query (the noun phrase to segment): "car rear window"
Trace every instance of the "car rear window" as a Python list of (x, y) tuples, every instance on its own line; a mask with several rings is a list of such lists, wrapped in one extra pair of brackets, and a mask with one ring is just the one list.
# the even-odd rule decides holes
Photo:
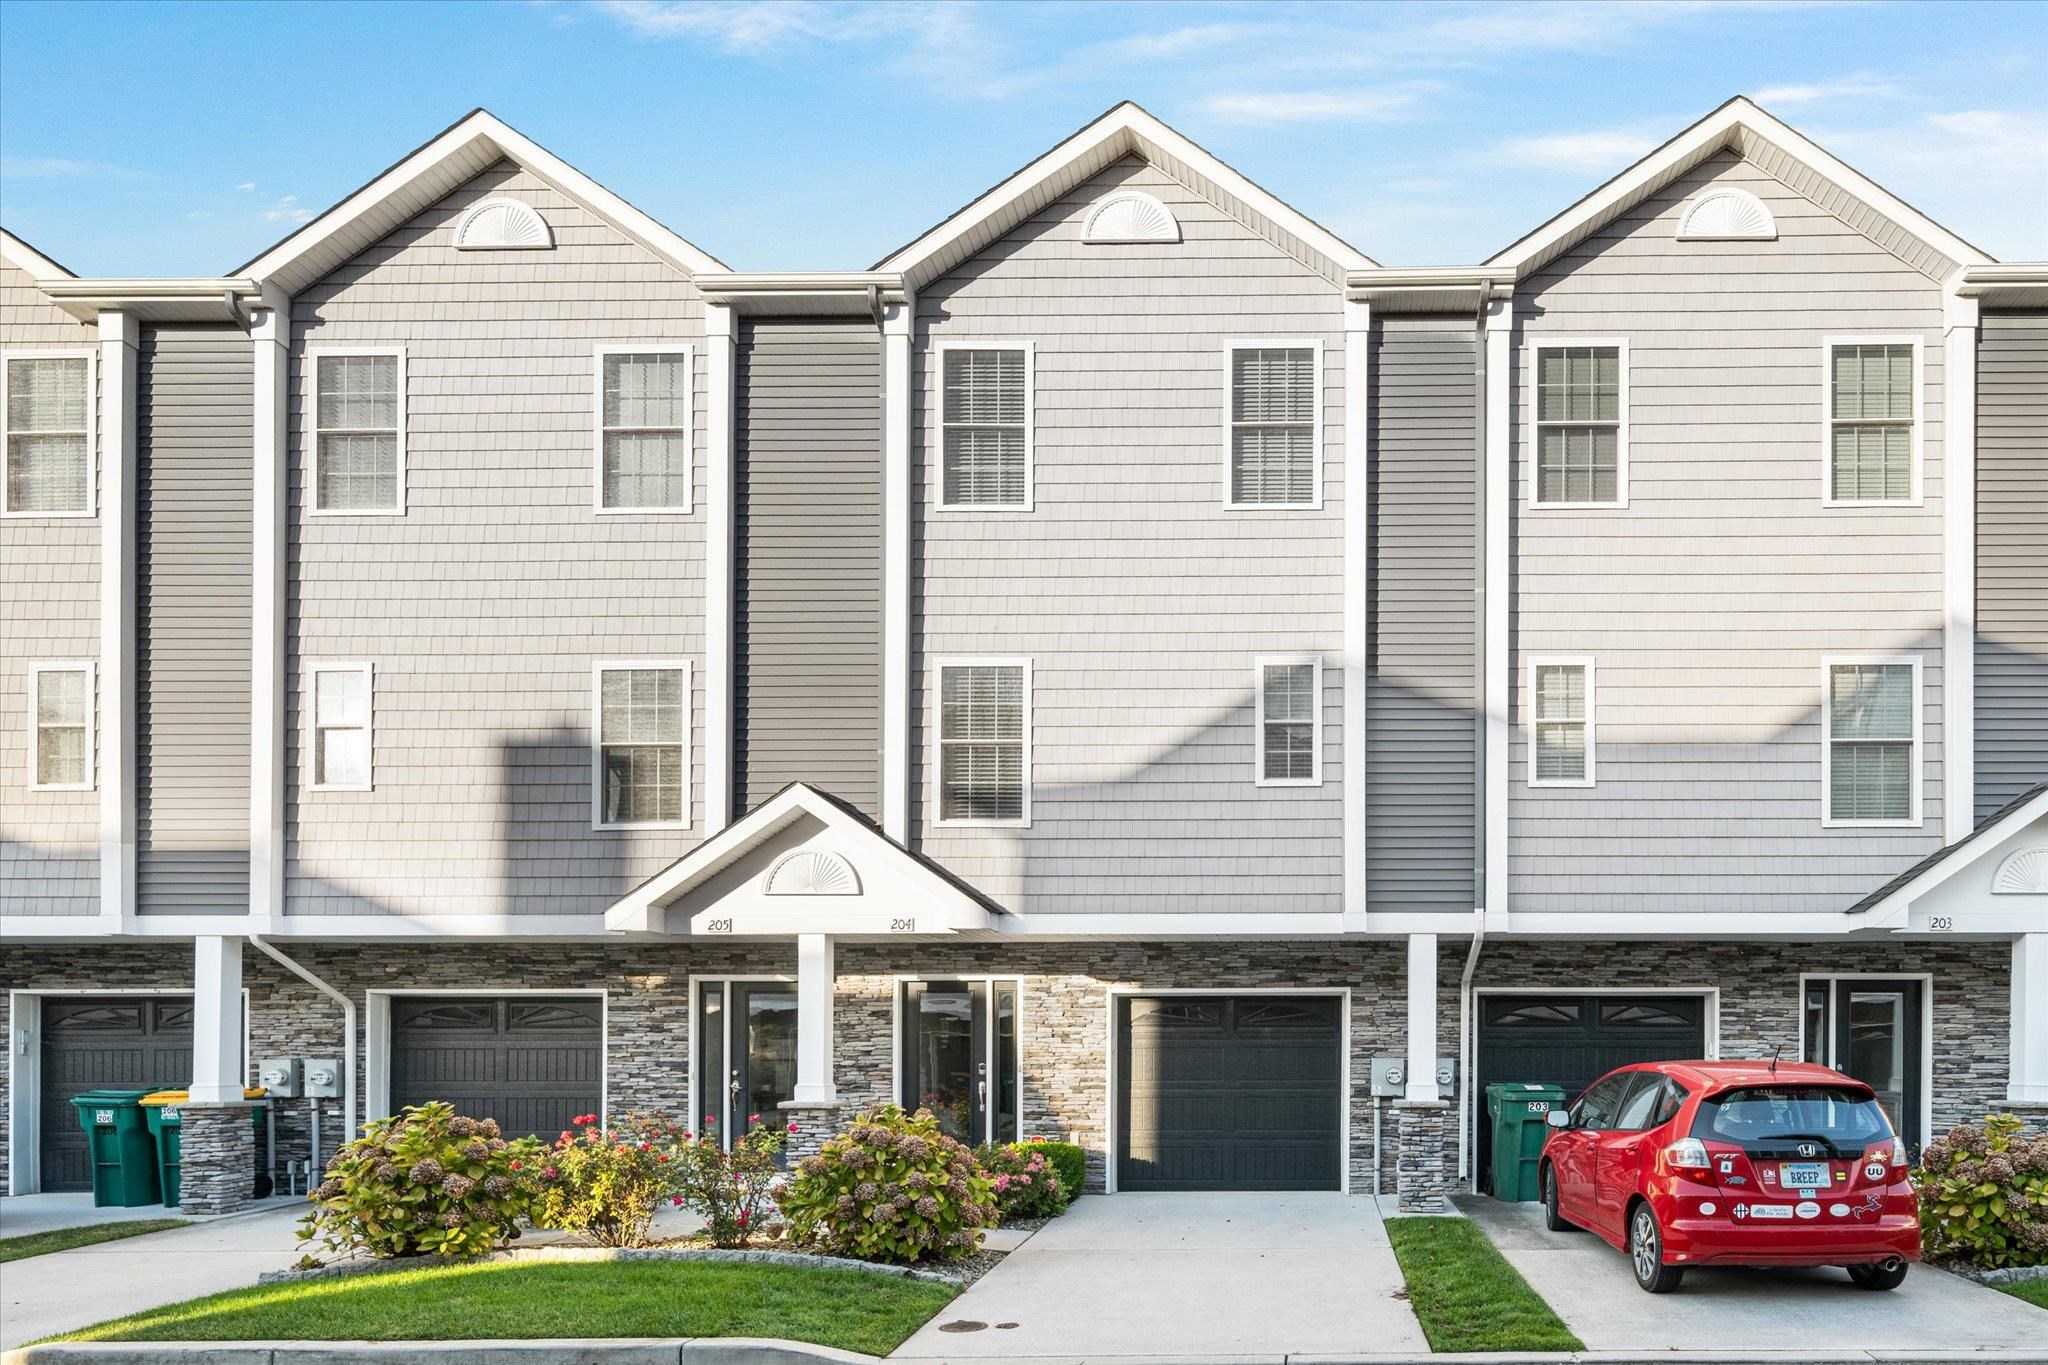
[(1746, 1149), (1771, 1149), (1803, 1141), (1823, 1143), (1842, 1155), (1860, 1155), (1868, 1145), (1892, 1136), (1892, 1129), (1878, 1102), (1866, 1092), (1831, 1087), (1807, 1085), (1740, 1088), (1709, 1096), (1700, 1103), (1692, 1136), (1740, 1145)]

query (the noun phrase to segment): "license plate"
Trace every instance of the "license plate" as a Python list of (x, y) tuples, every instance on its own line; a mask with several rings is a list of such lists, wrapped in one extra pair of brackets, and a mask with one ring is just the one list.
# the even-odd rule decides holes
[(1794, 1216), (1793, 1207), (1789, 1205), (1755, 1204), (1748, 1207), (1748, 1216), (1753, 1219), (1770, 1220), (1791, 1220)]
[(1817, 1189), (1829, 1185), (1829, 1169), (1825, 1163), (1783, 1163), (1780, 1167), (1781, 1185), (1791, 1188)]

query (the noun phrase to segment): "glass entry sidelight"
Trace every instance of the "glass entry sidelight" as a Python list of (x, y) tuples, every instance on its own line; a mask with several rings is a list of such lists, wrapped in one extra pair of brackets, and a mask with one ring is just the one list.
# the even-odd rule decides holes
[(764, 1124), (783, 1124), (778, 1105), (793, 1098), (796, 1074), (797, 994), (791, 982), (700, 981), (696, 1023), (698, 1112), (692, 1117), (727, 1146), (750, 1127), (750, 1115)]
[(1920, 1121), (1923, 1104), (1922, 982), (1909, 979), (1836, 978), (1808, 980), (1803, 1008), (1804, 1056), (1867, 1083), (1910, 1150), (1916, 1154), (1925, 1140)]
[(1018, 987), (1014, 981), (968, 981), (905, 982), (902, 1000), (900, 1101), (907, 1110), (929, 1108), (949, 1135), (969, 1144), (1016, 1141), (1019, 1134), (1017, 1023)]

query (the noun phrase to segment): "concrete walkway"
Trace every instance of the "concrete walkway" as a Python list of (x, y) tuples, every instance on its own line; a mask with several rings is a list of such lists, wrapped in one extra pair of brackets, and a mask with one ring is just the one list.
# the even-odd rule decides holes
[(1123, 1194), (1087, 1197), (1033, 1236), (898, 1349), (891, 1359), (973, 1359), (1028, 1357), (1173, 1357), (1211, 1361), (1219, 1356), (1428, 1352), (1426, 1341), (1404, 1297), (1404, 1283), (1374, 1201), (1337, 1194)]
[(13, 1237), (55, 1230), (109, 1223), (172, 1219), (195, 1222), (203, 1220), (179, 1213), (177, 1208), (153, 1204), (130, 1208), (95, 1208), (90, 1193), (70, 1193), (66, 1192), (0, 1197), (0, 1237)]
[(1861, 1291), (1839, 1269), (1785, 1270), (1691, 1267), (1676, 1293), (1651, 1297), (1636, 1286), (1627, 1257), (1589, 1232), (1550, 1233), (1542, 1227), (1541, 1205), (1472, 1196), (1457, 1201), (1591, 1351), (1721, 1351), (1823, 1355), (1857, 1350), (1910, 1351), (1937, 1349), (1958, 1352), (2012, 1350), (2048, 1354), (2048, 1313), (2023, 1301), (1931, 1267), (1914, 1266), (1901, 1288), (1886, 1292)]

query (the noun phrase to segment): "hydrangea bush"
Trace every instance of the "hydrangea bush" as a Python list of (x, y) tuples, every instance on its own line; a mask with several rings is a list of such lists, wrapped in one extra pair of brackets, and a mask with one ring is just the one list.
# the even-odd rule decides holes
[(1924, 1254), (1930, 1259), (1994, 1268), (2048, 1264), (2048, 1134), (2023, 1137), (2024, 1122), (2010, 1115), (1991, 1115), (1980, 1126), (1960, 1125), (1924, 1148), (1921, 1167), (1914, 1174), (1920, 1202)]
[(777, 1197), (795, 1239), (835, 1254), (896, 1263), (955, 1258), (971, 1253), (979, 1244), (980, 1230), (997, 1222), (993, 1185), (968, 1148), (944, 1134), (932, 1112), (922, 1108), (913, 1116), (892, 1105), (857, 1119), (848, 1130), (827, 1141), (819, 1153), (802, 1161)]
[(1037, 1144), (996, 1144), (978, 1149), (976, 1158), (990, 1177), (1000, 1218), (1006, 1223), (1027, 1219), (1051, 1217), (1064, 1212), (1071, 1199), (1049, 1155)]
[(519, 1236), (518, 1221), (531, 1215), (537, 1198), (536, 1175), (544, 1148), (536, 1139), (503, 1140), (496, 1121), (458, 1116), (449, 1103), (435, 1102), (366, 1124), (363, 1136), (341, 1147), (327, 1163), (324, 1180), (308, 1195), (314, 1207), (299, 1225), (300, 1242), (316, 1242), (332, 1251), (387, 1257), (429, 1254), (467, 1257), (487, 1254)]

